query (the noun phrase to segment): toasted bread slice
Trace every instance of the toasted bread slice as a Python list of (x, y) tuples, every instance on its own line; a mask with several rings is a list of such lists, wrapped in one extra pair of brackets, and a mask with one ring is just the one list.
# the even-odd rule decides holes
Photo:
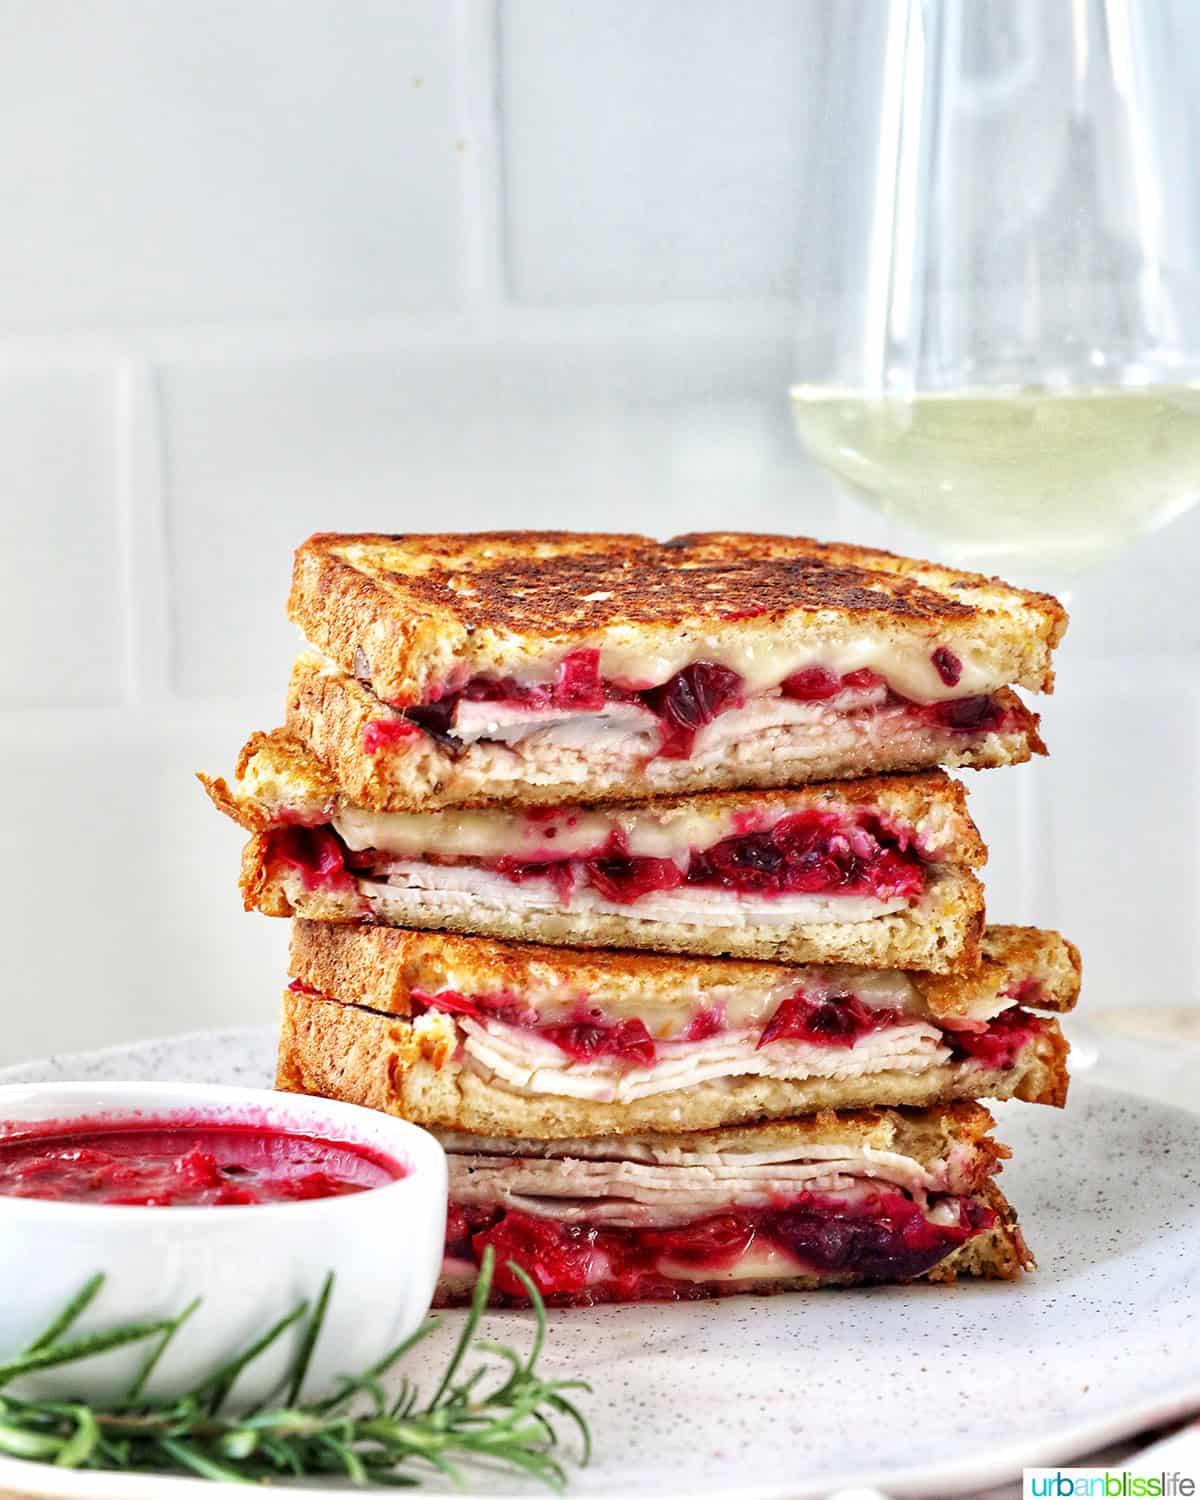
[[(485, 1247), (530, 1267), (541, 1294), (557, 1305), (808, 1289), (877, 1280), (952, 1279), (959, 1273), (1012, 1278), (1034, 1266), (1012, 1211), (992, 1179), (1007, 1151), (990, 1137), (991, 1116), (974, 1105), (907, 1111), (826, 1112), (800, 1120), (723, 1131), (546, 1142), (446, 1134), (450, 1206), (439, 1301), (455, 1302), (470, 1290)], [(520, 1300), (525, 1289), (516, 1277), (499, 1273), (494, 1286), (499, 1301)], [(570, 1250), (593, 1246), (598, 1257), (589, 1270)]]
[(598, 648), (605, 677), (641, 680), (646, 661), (657, 661), (660, 683), (698, 656), (735, 667), (773, 647), (800, 647), (813, 660), (818, 646), (837, 653), (850, 637), (875, 639), (889, 660), (910, 659), (900, 678), (926, 680), (933, 698), (941, 694), (929, 654), (942, 645), (964, 662), (964, 692), (985, 692), (1013, 683), (1044, 691), (1052, 686), (1051, 655), (1067, 621), (1058, 601), (989, 579), (871, 550), (798, 538), (731, 533), (690, 536), (663, 543), (642, 536), (551, 532), (519, 532), (464, 535), (314, 535), (297, 550), (288, 614), (310, 641), (345, 672), (362, 678), (383, 702), (410, 704), (434, 701), (450, 681), (477, 673), (503, 677), (545, 668), (574, 648)]
[[(537, 1138), (711, 1129), (742, 1121), (786, 1118), (820, 1109), (1015, 1097), (1056, 1106), (1065, 1103), (1067, 1046), (1055, 1022), (1031, 1015), (1020, 1002), (1067, 1010), (1078, 996), (1077, 954), (1056, 934), (997, 928), (984, 942), (994, 953), (971, 975), (947, 981), (926, 974), (578, 951), (402, 931), (297, 922), (292, 935), (292, 987), (285, 996), (279, 1067), (279, 1086), (386, 1108), (420, 1123), (484, 1134)], [(812, 1023), (788, 1030), (797, 1005)]]
[(232, 782), (200, 772), (196, 775), (216, 807), (247, 830), (257, 832), (289, 824), (312, 827), (331, 822), (345, 806), (354, 806), (352, 799), (341, 794), (336, 779), (314, 753), (303, 742), (280, 729), (270, 733), (254, 732), (241, 749)]
[(657, 1166), (713, 1165), (725, 1158), (758, 1158), (764, 1162), (789, 1151), (799, 1161), (833, 1146), (839, 1155), (880, 1153), (904, 1158), (927, 1170), (954, 1159), (957, 1186), (965, 1191), (988, 1182), (1012, 1152), (991, 1137), (997, 1121), (981, 1103), (958, 1101), (918, 1109), (872, 1106), (843, 1110), (828, 1108), (790, 1118), (679, 1133), (647, 1131), (617, 1138), (586, 1135), (548, 1139), (438, 1129), (435, 1134), (451, 1156), (507, 1157), (641, 1162)]
[(684, 1029), (696, 1010), (721, 1006), (728, 1024), (761, 1024), (795, 991), (869, 995), (873, 1002), (951, 1025), (987, 1021), (1012, 1005), (1060, 1013), (1074, 1009), (1080, 990), (1079, 951), (1055, 931), (995, 925), (984, 930), (978, 966), (947, 977), (920, 972), (786, 965), (732, 959), (696, 958), (600, 949), (576, 949), (374, 926), (355, 926), (296, 920), (291, 933), (289, 976), (307, 989), (349, 1004), (404, 1018), (425, 1012), (427, 997), (448, 991), (467, 996), (516, 997), (545, 1024), (566, 1020), (581, 1004), (600, 1010), (611, 1020), (641, 1019), (654, 1037)]
[[(215, 804), (255, 834), (243, 852), (242, 887), (247, 909), (333, 921), (357, 921), (585, 946), (612, 946), (805, 962), (842, 962), (947, 972), (974, 960), (983, 919), (982, 887), (970, 870), (986, 859), (986, 849), (966, 811), (963, 788), (939, 772), (770, 791), (720, 794), (618, 806), (559, 808), (553, 817), (507, 809), (417, 814), (372, 814), (343, 799), (322, 764), (295, 740), (280, 732), (250, 739), (233, 784), (202, 777)], [(707, 858), (741, 861), (759, 833), (796, 818), (829, 822), (833, 835), (865, 827), (908, 862), (913, 885), (878, 899), (849, 890), (779, 895), (736, 890), (696, 864)], [(615, 888), (594, 857), (617, 847), (627, 851), (640, 871), (643, 849), (671, 857), (687, 867), (687, 883), (672, 890)]]
[(872, 712), (826, 713), (822, 705), (790, 705), (791, 722), (724, 714), (709, 727), (715, 742), (686, 758), (659, 758), (644, 735), (617, 732), (599, 742), (589, 734), (565, 740), (549, 731), (507, 741), (483, 738), (454, 749), (421, 731), (394, 737), (393, 730), (408, 726), (359, 682), (308, 653), (296, 661), (288, 690), (287, 729), (322, 759), (345, 796), (369, 808), (385, 811), (424, 810), (505, 803), (548, 804), (570, 801), (613, 801), (726, 789), (789, 786), (892, 772), (922, 771), (938, 765), (982, 769), (1022, 763), (1047, 751), (1038, 731), (1038, 718), (1007, 688), (992, 694), (996, 717), (977, 728), (960, 729), (931, 723), (903, 705), (891, 704)]
[(948, 1022), (991, 1014), (997, 996), (1006, 995), (1022, 1005), (1039, 1010), (1063, 1012), (1074, 1009), (1081, 988), (1081, 960), (1078, 948), (1055, 931), (1019, 926), (993, 925), (986, 927), (981, 941), (979, 967), (944, 976), (924, 975), (919, 981), (930, 1013)]

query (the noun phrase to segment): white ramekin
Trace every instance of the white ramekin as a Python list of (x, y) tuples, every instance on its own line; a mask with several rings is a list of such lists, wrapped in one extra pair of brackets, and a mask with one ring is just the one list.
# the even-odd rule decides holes
[[(447, 1199), (445, 1154), (432, 1135), (407, 1122), (354, 1105), (248, 1088), (171, 1084), (56, 1083), (0, 1086), (0, 1138), (23, 1132), (31, 1125), (72, 1120), (242, 1122), (362, 1145), (406, 1165), (407, 1175), (379, 1188), (321, 1200), (238, 1206), (154, 1207), (83, 1204), (0, 1196), (0, 1363), (30, 1342), (95, 1272), (105, 1273), (105, 1286), (76, 1326), (78, 1333), (177, 1314), (195, 1296), (204, 1299), (155, 1370), (148, 1389), (155, 1394), (176, 1393), (197, 1381), (304, 1299), (314, 1300), (329, 1269), (337, 1279), (304, 1390), (307, 1396), (329, 1390), (339, 1375), (361, 1371), (416, 1328), (429, 1308), (442, 1259)], [(146, 1345), (100, 1355), (63, 1371), (45, 1371), (14, 1387), (14, 1391), (101, 1401), (121, 1395), (145, 1356)], [(299, 1344), (297, 1325), (243, 1374), (231, 1399), (236, 1406), (270, 1398)]]

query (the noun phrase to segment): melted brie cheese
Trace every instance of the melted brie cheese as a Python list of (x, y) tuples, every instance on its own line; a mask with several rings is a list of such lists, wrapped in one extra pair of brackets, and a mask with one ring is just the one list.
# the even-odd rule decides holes
[[(742, 828), (748, 810), (705, 811), (702, 806), (658, 811), (652, 807), (607, 809), (553, 808), (541, 816), (499, 809), (448, 810), (430, 813), (379, 813), (343, 804), (332, 823), (351, 850), (376, 849), (405, 858), (433, 852), (445, 858), (512, 859), (521, 862), (591, 857), (605, 849), (616, 834), (632, 857), (671, 858), (682, 864), (693, 850), (705, 850)], [(769, 828), (790, 810), (764, 803), (752, 809), (754, 830)]]
[(600, 673), (606, 680), (659, 685), (693, 662), (706, 661), (731, 668), (740, 675), (749, 691), (762, 691), (807, 668), (820, 667), (839, 677), (865, 668), (879, 673), (899, 694), (916, 702), (931, 702), (995, 691), (1005, 685), (985, 657), (955, 647), (963, 668), (955, 687), (945, 685), (930, 656), (937, 642), (888, 640), (877, 636), (848, 634), (837, 639), (811, 640), (803, 646), (774, 637), (766, 630), (719, 637), (687, 634), (648, 653), (642, 640), (626, 646), (610, 640), (600, 646)]
[[(671, 985), (660, 988), (607, 982), (603, 971), (590, 973), (588, 979), (554, 978), (539, 964), (529, 976), (520, 996), (541, 1027), (578, 1021), (582, 1014), (597, 1011), (610, 1023), (631, 1018), (641, 1020), (655, 1042), (684, 1040), (697, 1016), (713, 1017), (728, 1031), (760, 1030), (779, 1007), (799, 989), (814, 1003), (853, 994), (865, 1007), (895, 1011), (913, 1020), (929, 1020), (924, 998), (906, 973), (895, 970), (868, 970), (843, 966), (760, 964), (728, 980), (715, 982), (707, 969), (697, 970), (683, 962), (672, 976)], [(439, 988), (478, 996), (495, 995), (507, 1003), (512, 1000), (511, 978), (504, 973), (482, 975), (475, 960), (468, 958), (461, 971), (451, 959), (443, 962)]]
[(659, 1257), (655, 1268), (658, 1274), (672, 1279), (698, 1283), (781, 1280), (804, 1274), (810, 1269), (804, 1263), (776, 1244), (756, 1239), (747, 1251), (726, 1267), (698, 1265), (694, 1262), (665, 1255)]

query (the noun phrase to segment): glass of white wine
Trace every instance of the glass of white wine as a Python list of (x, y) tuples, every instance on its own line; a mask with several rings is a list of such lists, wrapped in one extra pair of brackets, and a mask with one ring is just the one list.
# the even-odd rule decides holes
[(808, 452), (870, 504), (937, 537), (940, 554), (961, 565), (1057, 587), (1200, 499), (1200, 8), (1193, 0), (832, 0), (828, 95), (822, 102), (822, 159), (814, 163), (814, 241), (806, 250), (804, 315), (792, 409)]

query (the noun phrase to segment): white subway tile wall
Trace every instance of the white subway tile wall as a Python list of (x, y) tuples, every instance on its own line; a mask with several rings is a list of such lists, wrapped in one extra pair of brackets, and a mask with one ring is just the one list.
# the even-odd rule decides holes
[(795, 190), (809, 166), (830, 8), (778, 0), (698, 6), (685, 0), (653, 4), (564, 5), (555, 0), (509, 0), (501, 21), (503, 152), (513, 287), (521, 299), (565, 301), (785, 295), (795, 289), (799, 253), (808, 228), (803, 195)]
[(0, 608), (3, 612), (4, 651), (0, 654), (0, 695), (12, 709), (33, 703), (100, 703), (116, 701), (122, 691), (122, 598), (131, 581), (122, 566), (117, 481), (117, 381), (113, 369), (30, 368), (0, 371)]
[(240, 744), (245, 715), (259, 710), (247, 704), (239, 714), (171, 712), (161, 708), (7, 714), (0, 724), (0, 762), (9, 788), (2, 892), (4, 913), (6, 1008), (0, 1064), (25, 1057), (104, 1046), (117, 1040), (271, 1020), (286, 982), (286, 923), (245, 916), (236, 884), (240, 832), (213, 812), (193, 775), (198, 765), (226, 766)]
[[(686, 334), (662, 345), (598, 340), (529, 345), (508, 339), (373, 354), (167, 365), (163, 370), (163, 427), (169, 460), (166, 495), (175, 634), (174, 687), (185, 696), (282, 687), (279, 670), (295, 639), (283, 613), (293, 545), (315, 529), (428, 530), (530, 525), (671, 531), (724, 524), (732, 492), (744, 520), (772, 526), (794, 500), (794, 447), (780, 395), (787, 378), (786, 342)], [(213, 612), (213, 576), (221, 577), (223, 609)]]
[(0, 327), (10, 330), (372, 315), (411, 305), (447, 304), (455, 298), (459, 211), (451, 8), (440, 0), (407, 0), (400, 5), (324, 0), (183, 0), (164, 6), (156, 0), (19, 0), (5, 9), (0, 57), (0, 92), (19, 127), (0, 132), (6, 232), (0, 239)]
[[(5, 14), (0, 81), (13, 130), (0, 141), (0, 494), (1, 765), (12, 805), (1, 883), (11, 1001), (0, 1060), (212, 1025), (270, 1020), (282, 985), (286, 924), (241, 914), (235, 883), (240, 834), (210, 810), (191, 772), (228, 769), (246, 731), (278, 722), (295, 637), (283, 614), (292, 547), (313, 529), (636, 528), (660, 534), (732, 525), (927, 547), (836, 492), (799, 454), (786, 410), (802, 268), (819, 238), (804, 199), (827, 21), (823, 3), (612, 4), (612, 0), (415, 0), (400, 7), (371, 0), (177, 0), (22, 0)], [(1197, 756), (1200, 745), (1200, 509), (1080, 586), (1058, 693), (1045, 717), (1052, 762), (969, 780), (974, 811), (993, 847), (988, 877), (994, 915), (1063, 925), (1086, 951), (1090, 1005), (1199, 1002)]]

